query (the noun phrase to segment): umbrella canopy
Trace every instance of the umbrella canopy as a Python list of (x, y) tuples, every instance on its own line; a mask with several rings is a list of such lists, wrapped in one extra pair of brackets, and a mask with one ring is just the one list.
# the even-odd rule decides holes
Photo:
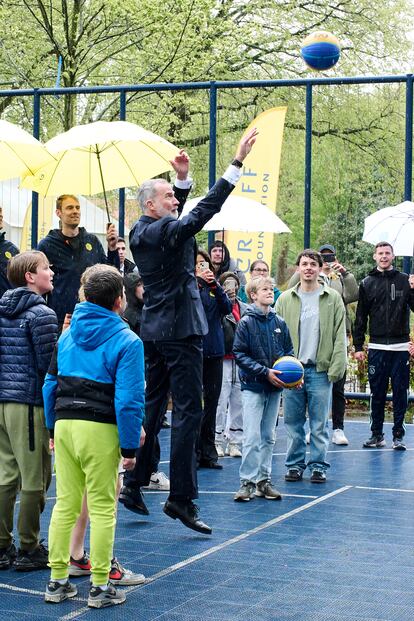
[(179, 151), (174, 145), (161, 137), (137, 125), (125, 121), (105, 122), (101, 121), (89, 124), (77, 126), (49, 140), (45, 145), (55, 159), (39, 169), (32, 175), (24, 176), (21, 187), (32, 189), (45, 196), (50, 195), (56, 196), (65, 193), (80, 193), (89, 195), (104, 193), (106, 202), (106, 190), (139, 185), (145, 180), (172, 169), (170, 162)]
[[(226, 200), (223, 205), (220, 212), (213, 217), (203, 228), (203, 230), (210, 231), (216, 231), (221, 230), (247, 232), (291, 233), (291, 231), (275, 213), (265, 206), (258, 202), (248, 198), (230, 195)], [(189, 213), (203, 197), (199, 197), (187, 201), (184, 207), (181, 217)]]
[(363, 237), (363, 241), (373, 244), (383, 241), (390, 243), (393, 247), (395, 256), (413, 256), (414, 252), (414, 202), (409, 201), (405, 201), (400, 204), (392, 207), (384, 208), (373, 213), (365, 219), (365, 223)]
[(8, 179), (32, 173), (38, 168), (47, 162), (52, 160), (51, 156), (42, 144), (30, 134), (18, 126), (4, 120), (0, 120), (0, 180)]

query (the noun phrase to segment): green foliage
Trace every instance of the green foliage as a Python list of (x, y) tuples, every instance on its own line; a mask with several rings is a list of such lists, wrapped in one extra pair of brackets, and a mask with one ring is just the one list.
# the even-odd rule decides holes
[[(263, 0), (166, 0), (162, 3), (151, 0), (2, 0), (0, 7), (0, 73), (7, 88), (54, 87), (59, 57), (63, 60), (61, 86), (85, 86), (92, 85), (306, 77), (310, 75), (299, 55), (301, 40), (314, 29), (332, 30), (344, 44), (339, 64), (327, 75), (402, 73), (412, 67), (412, 50), (406, 35), (414, 29), (411, 7), (409, 0), (385, 0), (380, 4), (362, 0), (333, 1), (329, 3)], [(328, 240), (337, 246), (340, 258), (359, 278), (371, 267), (371, 247), (361, 241), (364, 216), (381, 207), (403, 199), (404, 89), (397, 85), (314, 87), (312, 210), (312, 245)], [(282, 157), (277, 212), (292, 229), (292, 235), (275, 238), (274, 267), (281, 252), (281, 267), (292, 263), (303, 244), (304, 127), (304, 88), (220, 90), (218, 98), (217, 173), (226, 167), (242, 129), (260, 112), (272, 106), (288, 105)], [(161, 134), (191, 151), (197, 196), (208, 188), (209, 104), (207, 91), (181, 92), (130, 93), (127, 98), (128, 119)], [(119, 117), (119, 94), (42, 97), (42, 139), (47, 139), (74, 124)], [(0, 114), (31, 129), (33, 111), (30, 98), (0, 98)]]

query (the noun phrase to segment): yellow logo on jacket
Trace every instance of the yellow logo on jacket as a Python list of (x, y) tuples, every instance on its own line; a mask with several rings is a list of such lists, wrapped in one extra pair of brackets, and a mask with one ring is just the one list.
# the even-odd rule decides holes
[(89, 242), (85, 244), (85, 246), (86, 250), (91, 251), (92, 249), (92, 244), (90, 244)]

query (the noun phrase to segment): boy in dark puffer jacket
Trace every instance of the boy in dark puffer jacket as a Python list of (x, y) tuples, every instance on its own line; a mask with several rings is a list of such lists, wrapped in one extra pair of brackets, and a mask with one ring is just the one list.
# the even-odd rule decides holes
[[(39, 543), (40, 515), (45, 505), (45, 496), (51, 480), (51, 461), (49, 449), (49, 437), (44, 420), (42, 394), (42, 384), (50, 362), (57, 336), (58, 326), (55, 312), (47, 307), (41, 296), (53, 290), (53, 273), (45, 255), (38, 251), (29, 251), (17, 255), (10, 260), (7, 271), (8, 280), (16, 289), (6, 291), (0, 301), (0, 569), (6, 569), (13, 564), (16, 570), (23, 571), (46, 568), (48, 560), (47, 549)], [(13, 541), (13, 515), (18, 491), (20, 495), (20, 511), (17, 525), (21, 547), (17, 554)]]
[(234, 497), (234, 501), (248, 501), (257, 496), (272, 500), (281, 500), (281, 494), (272, 486), (271, 479), (272, 454), (275, 438), (275, 433), (282, 390), (285, 386), (278, 378), (278, 372), (272, 368), (274, 362), (280, 357), (293, 354), (293, 347), (287, 323), (271, 307), (274, 301), (274, 283), (270, 277), (258, 277), (250, 280), (246, 287), (247, 296), (254, 302), (247, 309), (245, 314), (241, 319), (236, 330), (233, 349), (240, 375), (243, 407), (243, 435), (242, 462), (240, 468), (240, 488)]

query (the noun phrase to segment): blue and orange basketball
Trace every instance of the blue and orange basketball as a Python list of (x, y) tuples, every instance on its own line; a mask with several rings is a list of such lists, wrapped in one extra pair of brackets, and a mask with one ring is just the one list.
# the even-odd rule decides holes
[(301, 55), (307, 65), (312, 69), (319, 71), (330, 69), (338, 62), (340, 55), (340, 42), (336, 36), (326, 31), (316, 31), (304, 39), (301, 49)]
[(296, 358), (292, 356), (284, 356), (275, 361), (273, 365), (273, 369), (277, 370), (282, 372), (277, 376), (287, 387), (291, 388), (296, 386), (302, 381), (304, 373), (303, 367), (300, 361)]

